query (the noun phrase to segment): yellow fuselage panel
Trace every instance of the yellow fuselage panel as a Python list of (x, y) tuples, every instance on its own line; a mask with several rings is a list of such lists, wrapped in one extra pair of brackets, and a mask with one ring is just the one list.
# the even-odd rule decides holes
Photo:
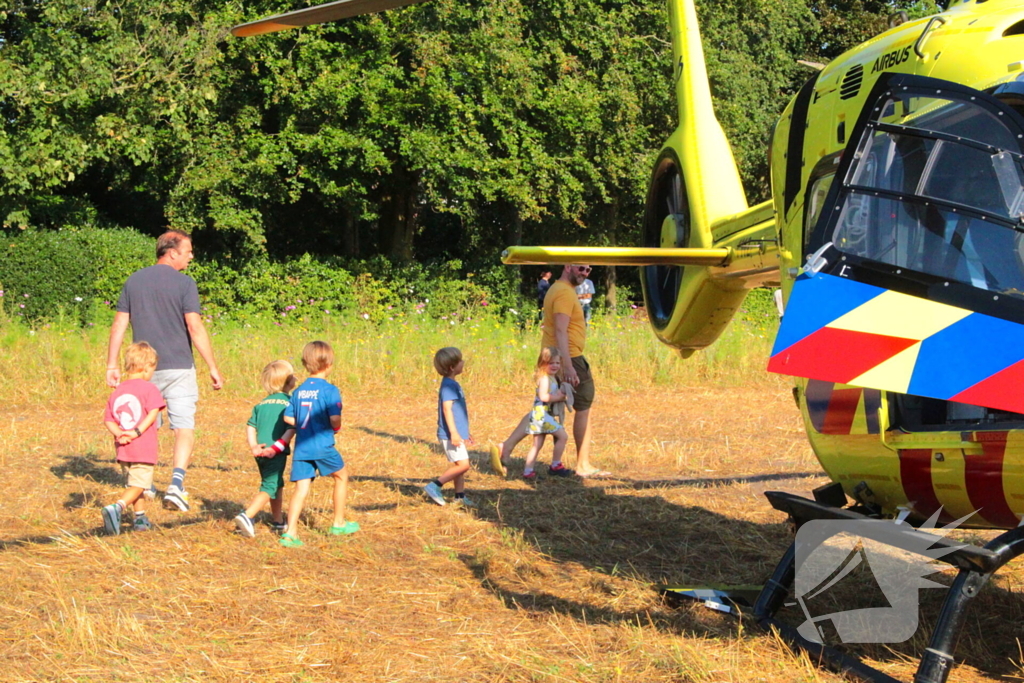
[[(894, 28), (834, 60), (817, 77), (801, 111), (798, 97), (787, 106), (775, 128), (770, 153), (773, 202), (780, 235), (779, 256), (784, 297), (788, 297), (794, 279), (805, 258), (806, 200), (815, 168), (844, 150), (877, 78), (890, 71), (949, 80), (981, 91), (1017, 78), (1024, 72), (1024, 6), (1013, 0), (991, 0), (983, 5), (956, 3), (938, 19), (925, 18)], [(798, 380), (802, 398), (800, 406), (812, 448), (827, 473), (851, 495), (866, 487), (875, 501), (889, 512), (906, 505), (919, 514), (929, 513), (940, 504), (948, 516), (957, 517), (985, 508), (969, 522), (978, 526), (1015, 526), (1024, 510), (1024, 431), (986, 432), (976, 440), (963, 441), (961, 432), (932, 432), (912, 434), (886, 430), (879, 406), (856, 400), (857, 388), (833, 385), (832, 412), (823, 417), (820, 396), (816, 414), (807, 397), (808, 380)], [(803, 127), (802, 144), (794, 149), (794, 139), (793, 125)], [(793, 194), (794, 179), (786, 176), (799, 168), (799, 192)], [(791, 195), (787, 206), (787, 178)]]
[[(788, 149), (793, 102), (784, 111), (774, 133), (771, 154), (773, 197), (786, 251), (781, 254), (783, 273), (789, 268), (799, 267), (804, 257), (802, 248), (804, 231), (803, 201), (812, 170), (820, 159), (846, 149), (849, 134), (859, 118), (867, 97), (878, 78), (884, 73), (897, 72), (939, 78), (982, 90), (1013, 80), (1024, 73), (1024, 34), (1010, 30), (1024, 20), (1024, 6), (1012, 0), (990, 0), (982, 5), (960, 3), (939, 16), (945, 23), (926, 18), (907, 23), (884, 33), (837, 58), (818, 75), (807, 109), (803, 145), (800, 151)], [(795, 153), (802, 153), (800, 186), (802, 190), (787, 212), (782, 209), (788, 156)]]

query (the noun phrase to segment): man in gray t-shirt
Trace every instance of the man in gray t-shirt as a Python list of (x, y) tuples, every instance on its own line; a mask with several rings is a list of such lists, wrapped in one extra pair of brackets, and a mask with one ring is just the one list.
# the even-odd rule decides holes
[(193, 453), (196, 404), (198, 400), (198, 387), (192, 351), (193, 345), (207, 363), (214, 390), (220, 389), (224, 382), (215, 363), (211, 342), (202, 320), (197, 288), (193, 279), (182, 272), (193, 258), (191, 238), (183, 232), (169, 230), (157, 239), (157, 264), (135, 272), (126, 281), (117, 304), (109, 339), (106, 377), (108, 385), (115, 387), (120, 383), (119, 355), (126, 328), (131, 324), (134, 342), (146, 341), (158, 352), (158, 367), (151, 381), (160, 389), (166, 403), (170, 426), (175, 435), (172, 481), (164, 496), (165, 506), (187, 511), (189, 507), (183, 480)]

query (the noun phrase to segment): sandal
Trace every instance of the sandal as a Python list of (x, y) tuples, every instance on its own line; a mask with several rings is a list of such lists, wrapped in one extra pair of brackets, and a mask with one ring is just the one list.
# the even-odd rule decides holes
[(298, 537), (285, 533), (280, 537), (279, 542), (281, 546), (291, 548), (304, 546), (304, 543)]
[(507, 470), (501, 458), (502, 449), (500, 445), (496, 446), (492, 445), (489, 450), (490, 454), (490, 459), (492, 470), (498, 475), (503, 477), (507, 476)]
[(329, 532), (332, 535), (348, 535), (359, 531), (360, 527), (358, 523), (353, 521), (349, 521), (340, 526), (334, 526), (330, 527)]

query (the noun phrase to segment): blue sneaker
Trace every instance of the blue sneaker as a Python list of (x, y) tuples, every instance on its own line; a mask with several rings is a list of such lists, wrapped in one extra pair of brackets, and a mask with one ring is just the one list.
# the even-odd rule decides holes
[(133, 531), (137, 532), (153, 530), (152, 524), (146, 515), (140, 515), (135, 517), (133, 525)]
[(101, 511), (105, 531), (109, 535), (119, 535), (121, 531), (122, 511), (119, 503), (115, 503), (103, 507)]
[(556, 466), (549, 466), (548, 473), (550, 476), (561, 477), (570, 477), (574, 475), (574, 471), (566, 467), (561, 462)]
[(433, 482), (429, 482), (424, 488), (426, 495), (434, 502), (441, 506), (447, 505), (446, 503), (440, 486)]

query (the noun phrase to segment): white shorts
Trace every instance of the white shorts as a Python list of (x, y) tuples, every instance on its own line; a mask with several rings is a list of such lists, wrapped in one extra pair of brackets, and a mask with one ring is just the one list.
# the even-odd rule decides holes
[(188, 369), (175, 369), (155, 371), (151, 381), (160, 391), (164, 399), (171, 429), (195, 429), (195, 422), (196, 406), (199, 396), (195, 367)]
[(440, 442), (443, 450), (449, 462), (454, 463), (470, 459), (464, 442), (458, 446), (454, 446), (449, 440), (441, 439)]

